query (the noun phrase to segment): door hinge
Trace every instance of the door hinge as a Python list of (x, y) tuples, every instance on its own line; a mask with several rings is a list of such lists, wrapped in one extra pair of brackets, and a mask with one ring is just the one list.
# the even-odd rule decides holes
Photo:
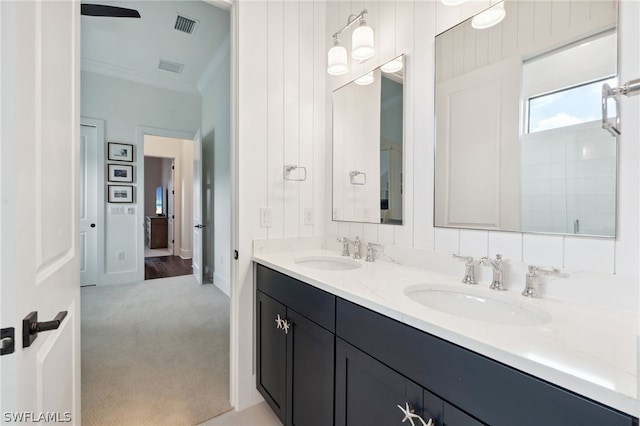
[(176, 191), (172, 190), (172, 194), (175, 194), (175, 192)]
[(172, 239), (172, 244), (176, 243), (174, 242), (176, 241)]
[(15, 352), (15, 330), (12, 326), (8, 328), (2, 328), (0, 331), (0, 356), (10, 354)]
[(234, 258), (236, 261), (239, 257), (239, 255), (238, 250), (234, 250)]
[(173, 166), (172, 164), (172, 170), (176, 169), (175, 168), (174, 164)]

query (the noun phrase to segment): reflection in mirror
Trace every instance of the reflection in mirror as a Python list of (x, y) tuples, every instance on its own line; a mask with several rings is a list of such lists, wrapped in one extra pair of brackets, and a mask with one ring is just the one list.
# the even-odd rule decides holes
[(436, 37), (436, 103), (435, 226), (446, 227), (615, 237), (616, 173), (616, 140), (600, 127), (601, 92), (603, 84), (617, 85), (617, 4), (615, 0), (554, 2), (550, 1), (504, 1), (506, 16), (501, 23), (488, 29), (474, 30), (470, 19)]
[(403, 165), (404, 54), (338, 89), (333, 94), (333, 220), (372, 223), (403, 224), (403, 204), (402, 187)]

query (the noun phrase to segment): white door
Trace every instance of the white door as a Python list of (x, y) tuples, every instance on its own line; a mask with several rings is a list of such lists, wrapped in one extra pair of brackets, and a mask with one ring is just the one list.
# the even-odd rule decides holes
[(192, 262), (193, 273), (200, 285), (203, 281), (203, 267), (202, 263), (203, 259), (203, 238), (204, 230), (202, 206), (202, 144), (200, 131), (199, 130), (194, 139), (193, 168), (193, 252)]
[(79, 178), (80, 190), (79, 212), (80, 216), (80, 239), (79, 243), (80, 253), (80, 285), (95, 285), (97, 281), (97, 246), (98, 242), (97, 221), (97, 178), (98, 174), (97, 153), (97, 127), (82, 124), (80, 132), (80, 174)]
[[(80, 122), (79, 117), (79, 45), (80, 7), (77, 1), (0, 1), (0, 109), (1, 155), (0, 177), (2, 192), (0, 211), (0, 317), (2, 327), (16, 327), (15, 353), (0, 356), (0, 409), (4, 423), (42, 424), (56, 420), (80, 425), (80, 300), (79, 271), (79, 199), (78, 195)], [(33, 311), (37, 312), (39, 321), (51, 321), (61, 312), (68, 312), (56, 330), (41, 332), (29, 347), (23, 348), (22, 319)]]

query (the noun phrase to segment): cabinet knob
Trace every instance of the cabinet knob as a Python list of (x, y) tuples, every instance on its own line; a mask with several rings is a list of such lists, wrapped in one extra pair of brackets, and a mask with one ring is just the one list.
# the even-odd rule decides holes
[(404, 407), (397, 405), (397, 406), (401, 411), (404, 415), (404, 417), (402, 420), (403, 424), (407, 419), (412, 426), (417, 426), (413, 419), (419, 419), (421, 426), (435, 426), (435, 423), (430, 419), (426, 423), (419, 415), (415, 414), (415, 410), (411, 409), (407, 401)]
[(276, 328), (279, 329), (283, 329), (283, 324), (284, 320), (281, 318), (279, 314), (277, 314), (277, 316), (275, 320), (276, 324)]

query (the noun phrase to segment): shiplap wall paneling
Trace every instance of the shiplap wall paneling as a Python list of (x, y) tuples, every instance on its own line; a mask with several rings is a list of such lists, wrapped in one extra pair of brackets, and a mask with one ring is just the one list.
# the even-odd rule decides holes
[[(284, 132), (285, 118), (284, 95), (285, 76), (284, 51), (284, 1), (270, 1), (266, 3), (268, 24), (266, 37), (267, 41), (267, 84), (266, 88), (268, 107), (266, 112), (268, 129), (267, 136), (267, 142), (268, 150), (266, 158), (268, 170), (266, 191), (268, 198), (265, 207), (271, 208), (272, 218), (272, 224), (267, 230), (268, 238), (284, 238), (284, 185), (283, 181), (284, 153)], [(261, 177), (255, 175), (256, 184), (260, 184)]]

